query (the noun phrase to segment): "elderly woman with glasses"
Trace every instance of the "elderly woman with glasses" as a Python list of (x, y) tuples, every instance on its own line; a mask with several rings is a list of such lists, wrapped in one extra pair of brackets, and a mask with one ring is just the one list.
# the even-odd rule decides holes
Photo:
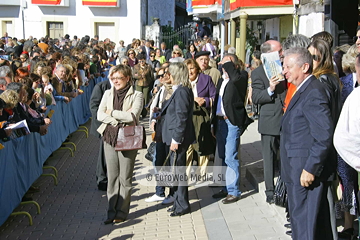
[(112, 83), (111, 89), (105, 91), (98, 109), (97, 118), (102, 123), (97, 131), (103, 136), (105, 157), (107, 166), (108, 184), (107, 188), (108, 206), (107, 218), (104, 222), (105, 224), (118, 223), (125, 221), (129, 214), (133, 174), (135, 159), (137, 154), (137, 150), (121, 151), (115, 151), (115, 146), (117, 141), (117, 137), (119, 129), (124, 124), (133, 125), (133, 115), (138, 119), (143, 107), (143, 93), (134, 90), (131, 81), (131, 71), (130, 67), (123, 65), (118, 65), (110, 69), (109, 75), (109, 79)]
[[(133, 67), (133, 77), (136, 81), (135, 82), (135, 86), (136, 90), (142, 92), (144, 96), (145, 104), (146, 107), (149, 101), (149, 94), (152, 89), (152, 87), (154, 80), (153, 73), (151, 67), (146, 62), (146, 56), (142, 54), (138, 54), (137, 58), (139, 63)], [(147, 112), (144, 107), (142, 114), (141, 114), (143, 118), (146, 116)]]
[(127, 54), (128, 58), (128, 64), (132, 69), (137, 63), (138, 65), (138, 59), (136, 57), (136, 53), (134, 49), (129, 49)]

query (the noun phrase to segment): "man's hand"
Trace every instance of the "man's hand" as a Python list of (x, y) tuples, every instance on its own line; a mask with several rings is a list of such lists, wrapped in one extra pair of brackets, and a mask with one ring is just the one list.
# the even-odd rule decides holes
[(313, 182), (315, 180), (315, 176), (312, 174), (303, 169), (302, 173), (300, 177), (300, 180), (301, 186), (305, 187), (309, 187)]
[(9, 137), (12, 133), (12, 129), (4, 129), (6, 136)]
[(269, 85), (270, 85), (269, 87), (272, 92), (274, 92), (276, 87), (276, 85), (277, 85), (281, 82), (277, 80), (279, 80), (279, 78), (277, 76), (273, 76), (269, 81)]
[(206, 102), (207, 101), (203, 98), (199, 97), (195, 97), (194, 100), (196, 102), (200, 105), (198, 106), (203, 106)]
[(40, 127), (39, 134), (42, 136), (46, 134), (47, 134), (48, 129), (47, 131), (47, 125), (43, 125), (41, 126)]
[(222, 60), (223, 61), (219, 62), (219, 64), (223, 64), (222, 65), (227, 62), (232, 61), (232, 60), (229, 56), (225, 56)]
[(180, 144), (172, 143), (171, 142), (170, 149), (170, 150), (176, 152), (178, 149), (178, 145)]
[(69, 103), (72, 99), (68, 97), (64, 97), (64, 99), (65, 103)]

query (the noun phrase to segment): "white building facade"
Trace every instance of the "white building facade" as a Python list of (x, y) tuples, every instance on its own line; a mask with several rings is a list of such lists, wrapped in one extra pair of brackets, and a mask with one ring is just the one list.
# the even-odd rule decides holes
[[(160, 18), (162, 23), (169, 24), (174, 24), (175, 14), (175, 0), (170, 0), (162, 1), (162, 4), (155, 0), (0, 0), (0, 30), (1, 34), (8, 32), (8, 36), (27, 39), (30, 35), (35, 38), (39, 38), (47, 35), (52, 38), (57, 38), (62, 37), (66, 34), (69, 34), (71, 38), (76, 35), (80, 38), (86, 35), (90, 36), (99, 35), (100, 40), (108, 38), (117, 43), (123, 39), (127, 45), (134, 38), (143, 38), (145, 35), (145, 25), (152, 24), (148, 19), (156, 18)], [(158, 11), (153, 11), (155, 4), (162, 8), (161, 9), (165, 10), (163, 15)]]

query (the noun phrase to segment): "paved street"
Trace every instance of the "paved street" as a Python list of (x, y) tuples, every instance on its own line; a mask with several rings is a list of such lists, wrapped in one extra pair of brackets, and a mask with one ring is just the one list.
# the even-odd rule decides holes
[[(33, 217), (34, 226), (29, 226), (29, 220), (24, 216), (10, 217), (0, 228), (0, 239), (98, 239), (215, 239), (242, 239), (246, 240), (257, 239), (291, 239), (286, 234), (283, 225), (285, 221), (283, 210), (266, 204), (262, 188), (263, 183), (257, 185), (261, 192), (256, 191), (252, 184), (262, 181), (262, 164), (260, 148), (260, 137), (257, 131), (257, 124), (253, 123), (242, 137), (242, 174), (241, 182), (242, 198), (237, 203), (225, 205), (210, 196), (220, 189), (209, 188), (206, 183), (189, 189), (192, 213), (179, 217), (170, 217), (166, 210), (169, 206), (164, 206), (158, 203), (145, 203), (145, 199), (154, 194), (154, 187), (141, 185), (136, 181), (134, 182), (130, 214), (126, 222), (115, 225), (103, 225), (102, 223), (106, 216), (107, 201), (105, 192), (97, 190), (95, 179), (95, 169), (98, 152), (98, 139), (92, 136), (86, 138), (84, 132), (74, 132), (70, 139), (78, 145), (73, 158), (67, 150), (57, 150), (48, 160), (46, 164), (56, 166), (59, 172), (59, 183), (56, 187), (50, 177), (40, 177), (35, 184), (41, 188), (40, 192), (32, 194), (32, 198), (40, 204), (41, 214), (36, 214), (36, 209), (34, 205), (20, 206), (16, 210), (28, 211)], [(143, 166), (150, 166), (151, 162), (144, 158), (145, 150), (141, 150), (137, 157), (135, 167), (137, 169)], [(90, 127), (90, 121), (85, 125)]]

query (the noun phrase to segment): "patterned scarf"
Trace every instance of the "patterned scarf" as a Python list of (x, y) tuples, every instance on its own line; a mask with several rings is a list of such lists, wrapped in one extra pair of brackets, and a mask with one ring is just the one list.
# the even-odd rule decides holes
[[(107, 125), (104, 132), (103, 136), (103, 140), (114, 148), (116, 145), (119, 128), (123, 126), (123, 125), (119, 123), (118, 125), (114, 126), (110, 124)], [(122, 111), (124, 100), (126, 95), (128, 91), (131, 86), (128, 84), (125, 88), (118, 90), (117, 91), (114, 87), (114, 91), (113, 110), (118, 110)]]

